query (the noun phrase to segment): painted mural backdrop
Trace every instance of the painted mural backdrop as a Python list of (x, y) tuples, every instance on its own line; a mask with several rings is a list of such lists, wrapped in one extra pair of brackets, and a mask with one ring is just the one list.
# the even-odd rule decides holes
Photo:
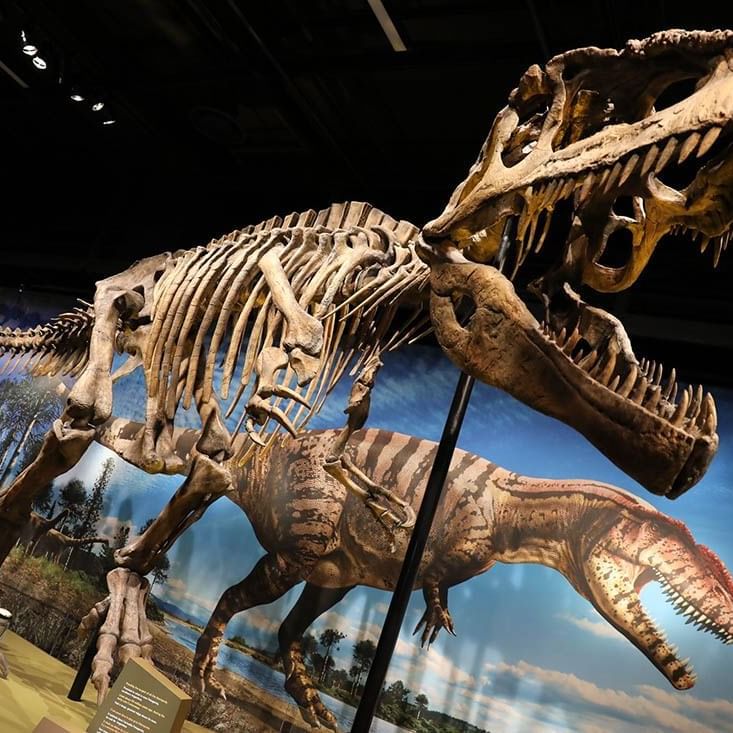
[[(442, 633), (428, 651), (411, 632), (425, 609), (420, 593), (414, 595), (389, 673), (375, 730), (531, 732), (679, 731), (684, 733), (733, 731), (733, 648), (694, 628), (675, 612), (655, 582), (641, 592), (644, 606), (694, 666), (699, 680), (692, 691), (679, 692), (558, 573), (541, 565), (501, 565), (450, 590), (449, 603), (457, 637)], [(589, 478), (633, 491), (689, 527), (697, 542), (710, 546), (730, 569), (733, 564), (733, 392), (716, 389), (721, 450), (701, 484), (674, 503), (645, 493), (570, 428), (533, 412), (502, 393), (478, 383), (474, 391), (458, 446), (524, 475), (554, 478)], [(170, 641), (191, 650), (223, 590), (241, 580), (263, 553), (241, 509), (222, 498), (177, 543), (153, 576), (155, 602), (166, 614), (161, 624)], [(76, 468), (49, 486), (38, 509), (49, 514), (82, 498), (84, 509), (69, 519), (65, 532), (105, 535), (114, 545), (139, 532), (160, 511), (180, 482), (180, 477), (148, 476), (95, 444)], [(359, 587), (312, 626), (304, 650), (325, 701), (347, 729), (370, 662), (389, 601), (388, 593)], [(435, 349), (419, 347), (387, 357), (373, 399), (368, 425), (438, 440), (458, 373)], [(277, 628), (300, 592), (299, 586), (275, 603), (235, 616), (226, 631), (231, 643), (222, 647), (218, 665), (247, 680), (249, 693), (289, 703), (275, 657)], [(0, 439), (7, 442), (0, 471), (6, 482), (32, 453), (42, 419), (38, 418), (20, 449), (17, 442), (28, 423), (18, 422), (10, 440), (6, 421), (1, 426)], [(142, 420), (141, 376), (136, 373), (116, 385), (115, 406), (119, 415)], [(16, 297), (3, 313), (5, 324), (37, 323), (55, 310), (42, 303), (30, 314), (27, 297)], [(347, 385), (339, 386), (311, 427), (340, 427)], [(34, 393), (20, 375), (5, 376), (0, 386), (0, 400), (12, 393)], [(48, 385), (37, 383), (43, 409), (54, 400)], [(242, 730), (263, 730), (262, 724), (248, 725), (242, 710)], [(110, 550), (96, 549), (104, 568)]]

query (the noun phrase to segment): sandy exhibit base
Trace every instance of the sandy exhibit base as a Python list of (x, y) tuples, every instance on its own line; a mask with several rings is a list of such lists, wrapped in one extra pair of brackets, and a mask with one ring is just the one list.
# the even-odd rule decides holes
[[(0, 643), (0, 649), (6, 657), (10, 671), (8, 679), (0, 679), (0, 732), (5, 733), (31, 733), (39, 721), (45, 716), (73, 731), (84, 732), (96, 710), (96, 692), (89, 683), (86, 688), (81, 702), (72, 702), (66, 698), (76, 671), (11, 632), (6, 632)], [(184, 733), (206, 733), (207, 729), (187, 721), (183, 727)]]

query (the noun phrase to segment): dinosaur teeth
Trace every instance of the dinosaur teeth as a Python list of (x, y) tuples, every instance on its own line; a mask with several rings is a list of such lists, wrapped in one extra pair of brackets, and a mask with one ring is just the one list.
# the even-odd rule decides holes
[(641, 405), (648, 386), (648, 380), (642, 374), (639, 378), (634, 388), (629, 395), (629, 399), (630, 399), (637, 404)]
[(723, 129), (719, 127), (711, 127), (704, 135), (697, 151), (696, 157), (702, 157), (710, 149), (717, 139)]
[(607, 193), (615, 184), (622, 171), (622, 167), (620, 162), (616, 162), (612, 169), (610, 174), (603, 187), (603, 192)]
[(630, 156), (621, 173), (619, 179), (618, 183), (619, 187), (623, 185), (629, 177), (636, 167), (639, 161), (640, 157), (637, 153)]
[(717, 238), (714, 240), (713, 261), (714, 268), (717, 268), (719, 263), (723, 248), (723, 244), (721, 238)]
[(681, 427), (689, 405), (689, 395), (686, 389), (682, 394), (680, 401), (672, 417), (669, 422), (675, 427)]
[(707, 393), (704, 401), (705, 413), (704, 432), (709, 435), (714, 434), (717, 428), (717, 413), (714, 401), (710, 393)]
[(654, 172), (657, 173), (661, 172), (670, 160), (677, 146), (678, 142), (675, 137), (670, 137), (667, 142), (655, 165)]
[(548, 232), (549, 228), (552, 218), (552, 210), (548, 209), (546, 212), (545, 219), (542, 231), (539, 238), (538, 242), (534, 250), (535, 253), (539, 253), (541, 250)]
[(590, 371), (595, 365), (599, 358), (599, 354), (597, 350), (593, 349), (589, 354), (579, 361), (577, 362), (578, 366), (586, 371)]
[(639, 371), (636, 365), (632, 364), (629, 372), (620, 388), (617, 391), (619, 395), (625, 398), (628, 396), (636, 381)]
[(591, 191), (593, 186), (595, 176), (593, 172), (589, 172), (586, 176), (583, 182), (578, 198), (578, 203), (580, 204), (584, 203)]
[(613, 375), (616, 364), (617, 358), (615, 353), (609, 353), (608, 357), (605, 364), (598, 375), (596, 380), (606, 386)]
[(689, 135), (680, 148), (678, 160), (678, 164), (682, 164), (696, 148), (702, 136), (697, 132), (694, 132)]
[(580, 331), (577, 325), (576, 326), (569, 338), (567, 342), (563, 348), (564, 353), (570, 357), (574, 349), (581, 337)]
[(656, 412), (661, 396), (661, 389), (656, 385), (652, 385), (649, 390), (649, 396), (643, 406), (649, 411)]
[(656, 159), (659, 153), (659, 147), (656, 145), (652, 145), (647, 152), (644, 159), (640, 172), (641, 176), (644, 177), (648, 173)]

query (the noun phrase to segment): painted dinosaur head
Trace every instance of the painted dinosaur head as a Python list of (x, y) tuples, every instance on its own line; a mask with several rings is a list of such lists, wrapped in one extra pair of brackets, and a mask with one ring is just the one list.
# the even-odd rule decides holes
[(644, 609), (640, 597), (641, 590), (650, 582), (657, 581), (677, 613), (700, 629), (713, 635), (726, 644), (733, 644), (733, 578), (718, 556), (707, 547), (697, 544), (686, 526), (629, 495), (629, 508), (620, 510), (615, 524), (599, 533), (589, 531), (581, 557), (575, 561), (583, 570), (584, 580), (570, 579), (577, 590), (589, 600), (603, 617), (637, 646), (677, 689), (690, 689), (695, 683), (695, 674), (688, 660), (681, 660), (675, 647)]
[[(621, 291), (635, 282), (665, 234), (687, 232), (699, 240), (703, 251), (710, 245), (716, 263), (730, 236), (733, 217), (733, 31), (687, 32), (674, 30), (629, 42), (623, 50), (583, 48), (554, 57), (543, 69), (535, 65), (526, 72), (495, 121), (478, 160), (441, 215), (424, 227), (422, 254), (433, 264), (434, 320), (438, 339), (454, 360), (482, 380), (497, 385), (529, 404), (578, 428), (624, 470), (653, 492), (676, 497), (699, 480), (718, 447), (713, 397), (691, 390), (677, 394), (674, 371), (665, 376), (662, 366), (637, 359), (621, 323), (605, 311), (585, 304), (576, 293), (582, 285), (601, 292)], [(567, 233), (557, 265), (529, 286), (545, 304), (545, 323), (538, 325), (513, 291), (497, 282), (515, 280), (526, 257), (554, 236), (562, 217)], [(529, 388), (511, 374), (495, 374), (498, 347), (509, 348), (520, 367), (518, 377), (535, 381)], [(446, 288), (450, 270), (482, 263), (458, 298)], [(461, 300), (473, 301), (465, 326), (450, 311)], [(479, 292), (487, 288), (504, 292), (506, 302), (497, 308)], [(521, 319), (513, 323), (504, 320), (508, 302)], [(456, 346), (476, 352), (468, 355), (457, 353)], [(479, 348), (493, 350), (494, 355), (480, 355)], [(480, 315), (477, 299), (489, 310)], [(493, 335), (478, 331), (493, 327)]]

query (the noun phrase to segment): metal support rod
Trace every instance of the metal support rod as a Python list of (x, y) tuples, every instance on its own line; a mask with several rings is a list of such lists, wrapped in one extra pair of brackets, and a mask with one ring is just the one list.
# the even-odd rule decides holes
[(104, 621), (104, 616), (101, 616), (96, 626), (90, 636), (84, 655), (68, 693), (66, 698), (77, 702), (81, 701), (86, 685), (90, 678), (92, 669), (92, 664), (97, 648), (97, 643), (99, 632)]
[(386, 674), (396, 645), (434, 517), (440, 500), (459, 433), (470, 397), (474, 379), (465, 373), (461, 373), (449, 411), (422, 501), (411, 536), (401, 570), (382, 629), (374, 658), (364, 688), (350, 733), (368, 733), (373, 719)]

